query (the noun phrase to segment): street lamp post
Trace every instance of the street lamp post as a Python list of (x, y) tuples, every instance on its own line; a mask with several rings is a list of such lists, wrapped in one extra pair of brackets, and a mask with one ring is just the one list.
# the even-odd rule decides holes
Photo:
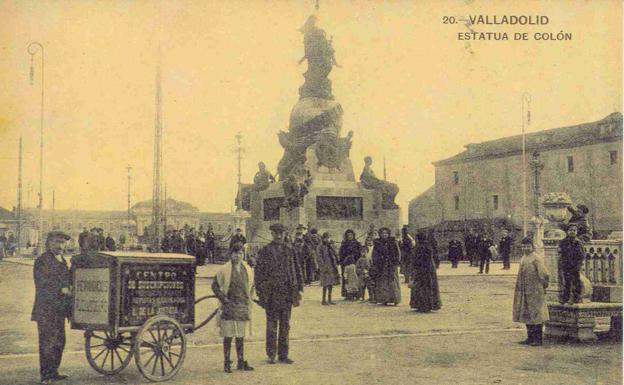
[(38, 215), (38, 237), (37, 248), (36, 252), (38, 256), (42, 252), (43, 224), (43, 217), (42, 213), (43, 203), (43, 154), (44, 138), (43, 134), (44, 126), (44, 48), (42, 44), (38, 42), (31, 42), (28, 46), (27, 51), (31, 55), (30, 80), (32, 85), (34, 78), (34, 67), (33, 63), (35, 54), (39, 51), (41, 52), (41, 89), (40, 112), (40, 153), (39, 176), (39, 192)]

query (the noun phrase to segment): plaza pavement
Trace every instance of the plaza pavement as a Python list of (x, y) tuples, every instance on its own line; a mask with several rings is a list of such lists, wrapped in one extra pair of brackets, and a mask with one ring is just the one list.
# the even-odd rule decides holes
[[(248, 338), (247, 359), (258, 369), (252, 373), (223, 374), (220, 339), (214, 322), (188, 336), (188, 351), (184, 366), (176, 378), (168, 382), (174, 384), (231, 384), (240, 383), (276, 385), (287, 384), (585, 384), (620, 384), (622, 376), (621, 363), (621, 343), (605, 341), (588, 345), (547, 343), (543, 348), (533, 348), (517, 344), (525, 335), (524, 326), (511, 322), (511, 308), (516, 272), (500, 270), (500, 264), (493, 264), (490, 276), (477, 275), (475, 269), (462, 264), (457, 270), (443, 263), (438, 273), (443, 306), (440, 311), (429, 314), (412, 313), (409, 308), (409, 290), (402, 284), (403, 301), (399, 306), (381, 306), (340, 300), (338, 294), (336, 307), (320, 305), (321, 288), (315, 285), (305, 288), (301, 306), (293, 310), (291, 330), (291, 355), (297, 362), (292, 366), (279, 365), (273, 366), (264, 363), (264, 316), (261, 308), (254, 306), (253, 335)], [(29, 320), (34, 292), (31, 268), (27, 265), (2, 261), (0, 265), (0, 276), (3, 280), (0, 306), (0, 384), (32, 384), (37, 382), (37, 341), (35, 324)], [(89, 367), (83, 352), (84, 339), (81, 331), (68, 329), (66, 354), (61, 368), (72, 378), (65, 384), (146, 383), (132, 363), (122, 374), (103, 378)], [(217, 306), (213, 299), (196, 305), (197, 322)], [(197, 279), (196, 297), (210, 294), (210, 279)], [(210, 277), (210, 268), (206, 268), (199, 276)]]

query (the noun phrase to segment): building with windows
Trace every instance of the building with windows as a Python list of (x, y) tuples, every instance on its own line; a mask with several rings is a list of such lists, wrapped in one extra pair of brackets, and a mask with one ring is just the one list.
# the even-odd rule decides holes
[(524, 216), (523, 171), (526, 166), (527, 216), (529, 220), (541, 205), (541, 195), (551, 192), (567, 192), (575, 204), (584, 204), (590, 209), (589, 218), (594, 230), (601, 234), (622, 229), (622, 113), (616, 112), (598, 121), (536, 132), (525, 135), (526, 162), (523, 166), (522, 136), (518, 135), (481, 143), (466, 145), (464, 151), (447, 159), (434, 162), (435, 172), (435, 184), (409, 203), (409, 222), (412, 229), (431, 228), (462, 228), (456, 224), (469, 223), (482, 227), (505, 224), (522, 230)]

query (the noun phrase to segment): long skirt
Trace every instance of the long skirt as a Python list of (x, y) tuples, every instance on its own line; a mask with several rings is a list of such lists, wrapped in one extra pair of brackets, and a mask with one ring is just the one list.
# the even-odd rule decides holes
[(434, 269), (433, 273), (429, 271), (420, 274), (414, 272), (413, 276), (410, 299), (410, 307), (415, 310), (421, 312), (428, 312), (432, 310), (439, 310), (441, 307), (441, 303), (437, 279), (437, 276)]
[(401, 300), (400, 284), (399, 281), (398, 268), (394, 267), (392, 272), (386, 272), (375, 278), (375, 303), (389, 304), (390, 303), (399, 304)]

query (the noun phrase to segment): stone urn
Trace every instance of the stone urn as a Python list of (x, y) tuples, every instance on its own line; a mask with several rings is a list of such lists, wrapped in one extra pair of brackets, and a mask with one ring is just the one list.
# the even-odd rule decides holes
[(562, 239), (565, 237), (565, 233), (560, 226), (566, 218), (567, 214), (567, 208), (572, 205), (572, 201), (568, 194), (564, 192), (554, 192), (546, 195), (543, 201), (542, 205), (544, 209), (544, 215), (548, 222), (544, 230), (544, 238), (555, 239)]

